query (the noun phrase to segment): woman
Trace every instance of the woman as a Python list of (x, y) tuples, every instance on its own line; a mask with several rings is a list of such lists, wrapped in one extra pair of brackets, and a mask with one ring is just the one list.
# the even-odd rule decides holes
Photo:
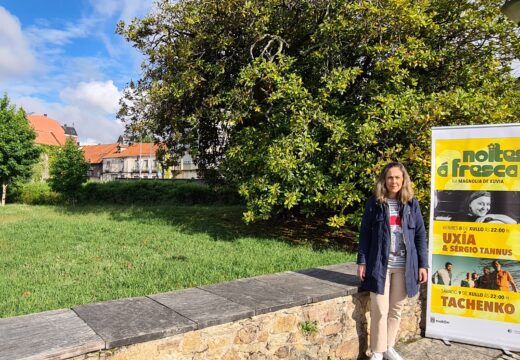
[(493, 223), (516, 224), (517, 222), (509, 216), (501, 214), (488, 214), (491, 208), (491, 193), (487, 191), (477, 191), (470, 194), (466, 200), (465, 205), (465, 215), (456, 221), (473, 221), (478, 222)]
[(394, 161), (384, 168), (375, 187), (374, 195), (367, 201), (361, 226), (357, 261), (358, 267), (357, 273), (364, 289), (370, 291), (371, 307), (370, 311), (371, 315), (370, 340), (373, 360), (379, 360), (385, 358), (392, 360), (402, 360), (401, 356), (393, 349), (400, 323), (401, 311), (407, 296), (412, 297), (418, 293), (418, 285), (427, 282), (427, 249), (425, 228), (419, 205), (414, 195), (410, 178), (404, 166)]

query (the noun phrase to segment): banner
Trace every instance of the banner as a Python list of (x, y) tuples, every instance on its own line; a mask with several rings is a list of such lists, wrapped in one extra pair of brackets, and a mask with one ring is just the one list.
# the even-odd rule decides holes
[(432, 174), (429, 255), (430, 271), (426, 323), (426, 336), (516, 351), (520, 350), (520, 142), (520, 124), (448, 127), (432, 129)]

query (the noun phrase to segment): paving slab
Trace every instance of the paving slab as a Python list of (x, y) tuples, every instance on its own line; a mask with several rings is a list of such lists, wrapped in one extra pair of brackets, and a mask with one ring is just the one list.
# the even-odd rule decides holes
[(309, 303), (314, 303), (339, 297), (346, 296), (348, 292), (347, 287), (333, 285), (329, 282), (324, 281), (318, 278), (295, 272), (285, 272), (274, 274), (255, 277), (257, 280), (278, 286), (288, 293), (296, 294), (307, 297)]
[(359, 289), (360, 283), (357, 277), (357, 264), (339, 264), (337, 265), (333, 265), (296, 271), (296, 273), (301, 274), (321, 280), (331, 285), (345, 289), (347, 295), (351, 295), (360, 291)]
[(199, 329), (210, 326), (213, 326), (251, 317), (255, 315), (254, 309), (234, 302), (213, 293), (197, 288), (188, 289), (149, 296), (152, 299), (173, 310), (183, 316), (197, 323)]
[(139, 297), (77, 306), (72, 309), (106, 342), (106, 348), (118, 347), (141, 342), (153, 340), (197, 329), (196, 323), (180, 315), (171, 309), (147, 297)]
[(97, 351), (104, 348), (105, 343), (91, 328), (70, 309), (63, 309), (10, 318), (0, 319), (0, 360), (26, 359), (64, 359), (90, 352)]
[(256, 315), (277, 311), (283, 309), (306, 304), (310, 301), (306, 295), (291, 293), (276, 285), (263, 282), (253, 278), (247, 278), (219, 284), (198, 287), (201, 289), (212, 293), (244, 306), (254, 309)]
[(520, 356), (517, 352), (510, 356), (505, 355), (501, 350), (460, 343), (452, 342), (450, 347), (446, 345), (439, 339), (421, 338), (420, 340), (404, 343), (400, 343), (396, 345), (396, 349), (405, 360), (488, 360), (492, 359), (511, 360), (520, 359)]

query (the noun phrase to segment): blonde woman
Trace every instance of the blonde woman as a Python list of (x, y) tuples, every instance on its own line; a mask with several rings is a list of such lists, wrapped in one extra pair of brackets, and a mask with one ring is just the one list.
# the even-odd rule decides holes
[(418, 292), (419, 284), (427, 282), (428, 259), (425, 227), (418, 202), (415, 198), (409, 174), (401, 163), (392, 162), (384, 168), (375, 187), (374, 195), (367, 201), (360, 231), (359, 246), (357, 262), (358, 266), (357, 274), (362, 283), (362, 288), (370, 291), (371, 309), (370, 343), (372, 354), (371, 360), (380, 360), (384, 358), (392, 360), (403, 360), (394, 348), (399, 328), (402, 308), (407, 297), (414, 297)]

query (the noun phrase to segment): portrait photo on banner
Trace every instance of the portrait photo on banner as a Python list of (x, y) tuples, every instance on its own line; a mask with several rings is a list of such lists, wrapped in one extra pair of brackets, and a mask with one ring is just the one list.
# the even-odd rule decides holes
[(445, 190), (443, 191), (435, 191), (434, 196), (434, 221), (441, 221), (475, 222), (484, 223), (509, 224), (518, 224), (520, 220), (520, 192), (516, 191), (489, 191)]

